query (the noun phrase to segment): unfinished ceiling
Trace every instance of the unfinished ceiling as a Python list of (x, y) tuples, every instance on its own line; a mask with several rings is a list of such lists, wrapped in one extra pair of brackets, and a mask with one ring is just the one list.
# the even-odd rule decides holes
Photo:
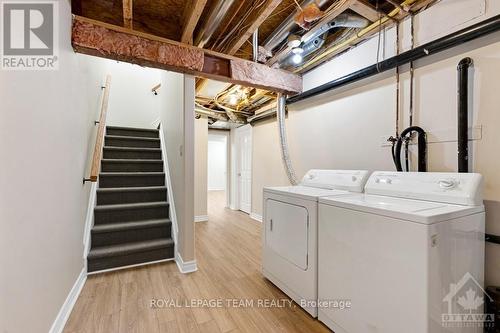
[[(249, 1), (233, 0), (72, 0), (73, 13), (82, 16), (107, 23), (237, 57), (262, 63), (275, 68), (280, 68), (296, 73), (301, 74), (314, 68), (391, 25), (431, 4), (434, 0), (256, 0)], [(276, 94), (265, 90), (230, 84), (219, 84), (214, 81), (199, 78), (197, 82), (197, 113), (209, 116), (210, 122), (225, 121), (244, 123), (254, 118), (258, 112), (266, 112), (274, 106)]]

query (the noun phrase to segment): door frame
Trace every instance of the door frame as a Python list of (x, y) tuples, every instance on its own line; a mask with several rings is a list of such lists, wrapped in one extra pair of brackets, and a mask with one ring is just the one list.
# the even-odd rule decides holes
[[(238, 174), (240, 169), (240, 159), (241, 149), (239, 139), (243, 132), (248, 130), (250, 137), (251, 165), (253, 162), (253, 131), (251, 125), (247, 124), (237, 128), (232, 131), (231, 146), (231, 193), (230, 208), (234, 210), (241, 210), (240, 203), (240, 189), (239, 178)], [(250, 182), (250, 207), (252, 202), (252, 187)], [(250, 171), (250, 178), (253, 179), (253, 164)]]

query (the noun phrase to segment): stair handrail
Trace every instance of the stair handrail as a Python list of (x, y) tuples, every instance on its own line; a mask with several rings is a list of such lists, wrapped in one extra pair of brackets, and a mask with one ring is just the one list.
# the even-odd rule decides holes
[(97, 182), (100, 169), (101, 161), (101, 157), (103, 149), (105, 131), (106, 117), (108, 108), (110, 85), (111, 87), (111, 75), (106, 75), (105, 85), (101, 87), (103, 90), (103, 95), (101, 103), (101, 111), (99, 120), (95, 122), (99, 124), (97, 132), (95, 145), (89, 178), (84, 179), (84, 183), (87, 181), (93, 182)]

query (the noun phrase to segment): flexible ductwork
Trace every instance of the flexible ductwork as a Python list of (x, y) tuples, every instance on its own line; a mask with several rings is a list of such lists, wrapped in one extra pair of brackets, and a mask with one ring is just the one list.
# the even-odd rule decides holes
[(281, 94), (278, 94), (277, 105), (277, 116), (279, 131), (280, 142), (282, 159), (288, 179), (292, 185), (297, 185), (298, 181), (295, 173), (292, 166), (289, 154), (287, 141), (286, 134), (285, 119), (286, 97)]
[(301, 42), (305, 43), (316, 38), (317, 37), (322, 35), (334, 28), (363, 28), (367, 27), (370, 23), (367, 19), (357, 15), (344, 13), (339, 15), (333, 20), (323, 25), (318, 28), (311, 30), (314, 32), (306, 39)]
[[(299, 11), (295, 11), (287, 17), (271, 34), (264, 42), (262, 46), (267, 50), (271, 51), (280, 45), (288, 36), (296, 26), (295, 17)], [(314, 2), (314, 0), (306, 0), (301, 3), (301, 7), (303, 8), (308, 5)], [(329, 0), (320, 0), (316, 2), (319, 7), (323, 6)]]

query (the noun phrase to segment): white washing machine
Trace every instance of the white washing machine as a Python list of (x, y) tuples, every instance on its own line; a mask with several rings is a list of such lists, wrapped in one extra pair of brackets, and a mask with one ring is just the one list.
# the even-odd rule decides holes
[(334, 170), (309, 170), (298, 186), (276, 187), (264, 187), (263, 198), (263, 275), (283, 291), (298, 304), (314, 317), (317, 316), (317, 247), (317, 222), (318, 198), (322, 196), (348, 194), (348, 191), (357, 192), (362, 192), (369, 175), (368, 171)]
[[(484, 271), (484, 239), (485, 217), (482, 199), (482, 176), (478, 174), (374, 172), (366, 184), (364, 194), (352, 194), (319, 199), (319, 248), (318, 271), (320, 308), (318, 318), (337, 333), (402, 333), (483, 332), (477, 323), (471, 325), (452, 315), (461, 314), (468, 305), (479, 306), (473, 311), (481, 314), (480, 303)], [(349, 307), (339, 308), (334, 301), (350, 302)], [(467, 295), (470, 288), (475, 295)]]

